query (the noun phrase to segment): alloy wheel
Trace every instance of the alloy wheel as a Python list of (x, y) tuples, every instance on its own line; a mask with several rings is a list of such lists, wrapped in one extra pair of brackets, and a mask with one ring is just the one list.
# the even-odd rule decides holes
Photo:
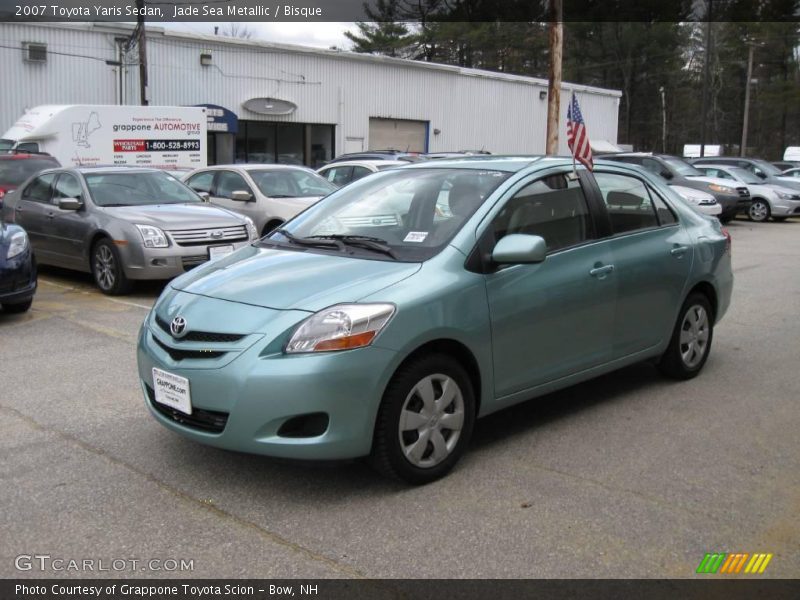
[(766, 221), (769, 217), (769, 206), (764, 202), (759, 200), (754, 202), (749, 209), (749, 217), (754, 221), (759, 222)]
[(703, 306), (693, 304), (685, 314), (681, 327), (680, 338), (680, 354), (685, 365), (689, 368), (693, 368), (699, 364), (703, 359), (707, 350), (709, 338), (709, 325), (708, 314)]
[(109, 290), (113, 287), (116, 280), (116, 263), (111, 249), (106, 244), (100, 244), (95, 251), (95, 275), (98, 285), (105, 290)]
[(417, 468), (431, 468), (441, 463), (452, 453), (458, 442), (464, 424), (465, 408), (462, 392), (455, 380), (447, 375), (434, 374), (423, 378), (414, 386), (407, 396), (403, 405), (399, 421), (399, 436), (401, 448), (407, 460)]

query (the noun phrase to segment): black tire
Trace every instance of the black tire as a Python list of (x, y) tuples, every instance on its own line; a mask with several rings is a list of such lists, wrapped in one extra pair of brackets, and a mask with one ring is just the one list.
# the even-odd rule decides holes
[(749, 219), (754, 222), (765, 222), (769, 220), (771, 213), (769, 204), (766, 200), (759, 198), (755, 198), (746, 212)]
[[(395, 373), (384, 394), (376, 422), (373, 447), (370, 462), (383, 475), (411, 484), (418, 485), (429, 483), (446, 475), (458, 461), (468, 444), (475, 422), (475, 396), (469, 377), (461, 364), (451, 357), (443, 354), (427, 354), (414, 359), (404, 365)], [(413, 403), (424, 404), (415, 391), (418, 385), (431, 378), (435, 380), (432, 388), (434, 396), (444, 390), (434, 378), (442, 378), (450, 386), (448, 379), (456, 384), (454, 399), (450, 401), (421, 428), (439, 431), (438, 438), (447, 445), (453, 440), (453, 449), (448, 449), (444, 459), (437, 463), (422, 467), (413, 463), (405, 454), (403, 443), (407, 450), (422, 438), (419, 432), (411, 429), (401, 432), (401, 414), (406, 406), (413, 413)], [(463, 418), (459, 432), (442, 427), (444, 413), (450, 415), (458, 412), (458, 391)], [(435, 461), (434, 432), (425, 439), (420, 461)], [(417, 414), (422, 415), (423, 408)]]
[(33, 299), (31, 298), (26, 301), (18, 303), (10, 303), (2, 304), (2, 307), (5, 312), (8, 313), (14, 314), (27, 312), (32, 306)]
[[(698, 293), (692, 293), (685, 301), (679, 313), (669, 345), (657, 364), (660, 371), (666, 376), (680, 380), (686, 380), (697, 376), (702, 369), (709, 355), (713, 339), (713, 330), (714, 316), (710, 302), (704, 294)], [(691, 323), (698, 313), (688, 315), (699, 308), (704, 311), (706, 318), (705, 324), (706, 338), (705, 345), (700, 349), (699, 341), (703, 335), (692, 328)], [(684, 331), (689, 335), (690, 341), (686, 343), (681, 343), (681, 338)], [(685, 357), (689, 353), (689, 360)], [(691, 346), (693, 337), (694, 346)]]
[(126, 276), (122, 265), (119, 253), (112, 241), (104, 237), (93, 245), (91, 255), (91, 268), (97, 287), (106, 295), (121, 295), (127, 293), (131, 287), (131, 282)]
[(727, 224), (729, 223), (735, 218), (735, 214), (729, 214), (721, 213), (719, 217), (718, 216), (719, 220), (722, 224)]
[(284, 222), (279, 220), (274, 220), (267, 223), (264, 227), (261, 233), (261, 237), (266, 236), (274, 230), (283, 225)]

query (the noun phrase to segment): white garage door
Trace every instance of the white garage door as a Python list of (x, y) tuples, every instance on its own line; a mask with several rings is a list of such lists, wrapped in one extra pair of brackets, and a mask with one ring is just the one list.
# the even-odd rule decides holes
[(412, 152), (426, 152), (427, 122), (421, 121), (403, 120), (379, 118), (369, 118), (369, 150), (380, 150), (393, 149)]

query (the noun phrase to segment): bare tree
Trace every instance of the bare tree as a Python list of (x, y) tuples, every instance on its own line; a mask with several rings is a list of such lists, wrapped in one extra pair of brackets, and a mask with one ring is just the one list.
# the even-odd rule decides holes
[(237, 22), (229, 22), (219, 26), (215, 26), (215, 35), (220, 35), (228, 37), (243, 39), (249, 39), (253, 37), (254, 33), (247, 25)]

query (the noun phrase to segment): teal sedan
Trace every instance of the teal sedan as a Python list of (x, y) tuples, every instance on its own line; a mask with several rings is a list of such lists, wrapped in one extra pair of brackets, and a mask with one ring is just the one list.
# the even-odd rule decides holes
[(463, 454), (478, 417), (640, 361), (653, 360), (665, 375), (682, 380), (698, 375), (710, 354), (714, 326), (728, 310), (733, 284), (730, 237), (717, 219), (698, 214), (661, 182), (637, 166), (599, 161), (592, 173), (563, 158), (523, 157), (477, 157), (420, 164), (374, 174), (336, 191), (259, 241), (172, 280), (142, 325), (138, 346), (138, 370), (145, 401), (154, 418), (167, 428), (197, 442), (233, 450), (297, 459), (346, 459), (367, 456), (380, 472), (413, 484), (427, 483), (446, 474)]

